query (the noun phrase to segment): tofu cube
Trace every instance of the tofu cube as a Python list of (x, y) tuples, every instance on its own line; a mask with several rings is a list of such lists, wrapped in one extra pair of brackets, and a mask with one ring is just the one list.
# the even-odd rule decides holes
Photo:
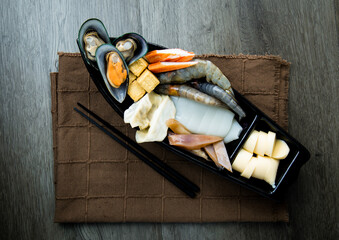
[(135, 76), (139, 77), (143, 71), (147, 68), (148, 64), (147, 61), (142, 58), (139, 59), (130, 65), (129, 64), (129, 69)]
[(139, 76), (141, 77), (137, 78), (137, 81), (140, 85), (143, 88), (149, 93), (154, 90), (154, 89), (160, 82), (154, 74), (147, 69)]
[(127, 92), (130, 97), (134, 100), (134, 102), (138, 101), (139, 99), (143, 97), (146, 92), (139, 84), (137, 81), (134, 81), (130, 83), (128, 87), (128, 91)]
[(129, 72), (129, 84), (130, 84), (134, 81), (135, 81), (137, 77), (131, 72)]

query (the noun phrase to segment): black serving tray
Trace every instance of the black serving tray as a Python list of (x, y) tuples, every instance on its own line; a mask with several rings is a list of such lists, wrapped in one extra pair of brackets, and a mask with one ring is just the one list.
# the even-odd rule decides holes
[[(248, 137), (252, 130), (261, 130), (266, 132), (271, 131), (276, 132), (277, 139), (282, 139), (288, 144), (290, 151), (287, 157), (280, 162), (276, 178), (276, 187), (272, 188), (267, 182), (253, 178), (247, 179), (240, 176), (240, 173), (235, 171), (232, 173), (224, 169), (222, 170), (216, 167), (214, 163), (194, 155), (189, 152), (173, 146), (169, 145), (167, 138), (159, 144), (180, 156), (220, 176), (240, 185), (265, 197), (278, 201), (282, 200), (286, 188), (295, 181), (299, 173), (300, 168), (309, 160), (310, 156), (309, 151), (277, 124), (239, 93), (234, 89), (236, 99), (246, 113), (246, 117), (239, 122), (243, 129), (238, 139), (230, 143), (226, 144), (226, 146), (231, 162), (233, 162), (238, 152)], [(111, 96), (98, 69), (94, 66), (89, 65), (85, 59), (84, 53), (80, 51), (82, 57), (85, 65), (92, 79), (99, 91), (114, 110), (123, 118), (123, 113), (134, 101), (127, 96), (124, 102), (120, 103)], [(165, 49), (165, 47), (156, 44), (148, 43), (149, 51), (160, 49)], [(112, 43), (115, 38), (111, 38)]]

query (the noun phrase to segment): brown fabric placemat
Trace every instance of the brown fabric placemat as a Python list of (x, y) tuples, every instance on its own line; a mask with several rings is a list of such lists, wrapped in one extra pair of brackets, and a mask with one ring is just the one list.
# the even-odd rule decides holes
[[(55, 222), (213, 222), (244, 221), (272, 222), (289, 220), (287, 205), (283, 203), (279, 204), (253, 193), (169, 152), (155, 143), (146, 143), (142, 145), (198, 185), (201, 190), (196, 199), (190, 199), (165, 179), (73, 111), (78, 101), (105, 119), (129, 136), (134, 139), (135, 131), (120, 118), (103, 98), (92, 82), (79, 54), (75, 53), (59, 53), (59, 73), (51, 73), (51, 79), (55, 191)], [(287, 110), (289, 63), (276, 56), (264, 56), (242, 55), (234, 56), (204, 55), (199, 58), (208, 59), (215, 63), (232, 82), (232, 86), (279, 124), (287, 130), (288, 121)]]

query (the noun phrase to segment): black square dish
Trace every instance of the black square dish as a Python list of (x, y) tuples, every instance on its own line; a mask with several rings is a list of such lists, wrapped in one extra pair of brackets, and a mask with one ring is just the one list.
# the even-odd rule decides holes
[[(307, 149), (255, 106), (235, 90), (234, 92), (239, 104), (246, 113), (246, 117), (239, 122), (243, 129), (238, 139), (226, 145), (227, 150), (232, 164), (238, 152), (253, 130), (264, 131), (271, 131), (275, 132), (278, 139), (282, 139), (288, 144), (290, 151), (287, 157), (280, 162), (276, 178), (276, 184), (275, 188), (263, 181), (252, 178), (247, 179), (239, 175), (241, 174), (235, 171), (232, 173), (225, 170), (220, 170), (213, 162), (209, 162), (186, 151), (170, 145), (166, 139), (159, 143), (164, 147), (184, 158), (214, 173), (253, 191), (263, 196), (276, 200), (281, 200), (286, 188), (297, 178), (300, 168), (310, 159), (310, 154)], [(115, 111), (122, 117), (124, 112), (133, 102), (130, 98), (126, 98), (124, 102), (120, 103), (115, 100), (109, 93), (98, 69), (88, 64), (83, 53), (80, 51), (85, 64), (92, 79), (100, 92)], [(149, 52), (156, 49), (166, 49), (159, 45), (148, 43)]]

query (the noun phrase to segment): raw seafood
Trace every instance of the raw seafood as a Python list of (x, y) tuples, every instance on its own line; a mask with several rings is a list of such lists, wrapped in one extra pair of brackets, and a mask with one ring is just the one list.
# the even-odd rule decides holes
[(121, 84), (125, 82), (127, 78), (127, 70), (124, 65), (123, 60), (122, 60), (117, 52), (112, 51), (112, 52), (107, 53), (106, 58), (107, 66), (107, 70), (106, 75), (107, 79), (111, 85), (111, 86), (115, 88), (119, 88)]
[(213, 144), (213, 145), (217, 158), (218, 162), (221, 166), (225, 168), (229, 171), (232, 172), (232, 168), (227, 151), (223, 141), (220, 141)]
[(193, 52), (190, 52), (180, 49), (176, 48), (176, 49), (153, 50), (145, 55), (145, 59), (150, 63), (161, 62), (167, 61), (174, 62), (184, 62), (192, 60), (195, 55)]
[(197, 64), (197, 62), (191, 61), (187, 62), (159, 62), (153, 63), (148, 66), (149, 70), (153, 72), (154, 73), (160, 73), (173, 71), (175, 70), (187, 68)]
[(145, 55), (148, 51), (148, 44), (144, 38), (140, 35), (136, 33), (127, 33), (115, 39), (114, 40), (112, 44), (117, 47), (120, 52), (120, 48), (122, 50), (121, 52), (123, 55), (128, 66), (132, 64), (139, 59), (145, 56)]
[(206, 81), (217, 85), (223, 89), (229, 94), (233, 95), (233, 93), (230, 82), (224, 75), (219, 68), (210, 61), (206, 60), (195, 59), (191, 62), (196, 62), (197, 64), (193, 66), (183, 69), (173, 71), (159, 74), (158, 77), (161, 84), (180, 83), (184, 83), (194, 79), (198, 79), (206, 77)]
[(77, 40), (80, 51), (84, 57), (86, 62), (97, 70), (96, 57), (96, 51), (98, 47), (106, 43), (110, 43), (110, 39), (106, 29), (103, 23), (98, 19), (92, 18), (85, 21), (81, 26), (78, 33), (78, 38)]
[(234, 116), (234, 113), (224, 108), (202, 104), (186, 98), (180, 97), (171, 96), (171, 98), (176, 107), (177, 112), (175, 118), (177, 120), (185, 126), (192, 133), (208, 135), (217, 136), (224, 138), (230, 130)]
[(120, 51), (125, 59), (126, 62), (129, 62), (130, 60), (134, 55), (135, 50), (137, 49), (137, 45), (135, 41), (131, 38), (126, 38), (128, 39), (118, 41), (116, 44), (116, 48)]
[(97, 48), (106, 43), (98, 36), (97, 32), (93, 31), (90, 31), (84, 35), (83, 40), (85, 45), (85, 49), (87, 58), (93, 61), (96, 61), (95, 57), (95, 53)]
[(170, 145), (178, 146), (186, 149), (189, 150), (199, 149), (203, 147), (214, 143), (222, 140), (222, 138), (215, 136), (204, 135), (194, 134), (172, 134), (168, 136), (168, 138)]
[(216, 165), (216, 166), (221, 167), (222, 167), (218, 162), (217, 156), (214, 149), (213, 145), (207, 145), (209, 146), (205, 146), (204, 149), (208, 155)]
[[(178, 121), (174, 119), (168, 119), (166, 122), (166, 124), (174, 133), (179, 134), (191, 134), (187, 128)], [(197, 150), (191, 150), (192, 153), (203, 158), (207, 160), (208, 158), (206, 154), (203, 150), (199, 149), (195, 149)]]
[(237, 102), (235, 98), (232, 94), (228, 94), (225, 90), (218, 86), (210, 83), (203, 82), (199, 82), (195, 81), (197, 82), (191, 82), (192, 86), (205, 93), (218, 99), (224, 103), (232, 110), (239, 115), (239, 119), (241, 119), (246, 116), (245, 112), (243, 110)]
[(177, 85), (163, 84), (158, 86), (155, 90), (157, 93), (164, 94), (172, 96), (178, 96), (187, 98), (204, 104), (218, 106), (225, 106), (222, 102), (217, 99), (206, 94), (198, 90), (186, 85)]
[(238, 122), (234, 119), (233, 118), (232, 125), (229, 131), (224, 139), (224, 143), (226, 143), (226, 144), (239, 138), (239, 136), (243, 129)]
[(111, 96), (115, 98), (119, 103), (123, 102), (126, 96), (128, 83), (127, 79), (128, 77), (128, 67), (122, 55), (113, 45), (109, 44), (104, 44), (97, 48), (95, 55), (97, 66), (100, 71), (101, 76)]
[(166, 124), (174, 133), (179, 134), (191, 134), (191, 133), (185, 126), (175, 119), (168, 119), (166, 122)]

